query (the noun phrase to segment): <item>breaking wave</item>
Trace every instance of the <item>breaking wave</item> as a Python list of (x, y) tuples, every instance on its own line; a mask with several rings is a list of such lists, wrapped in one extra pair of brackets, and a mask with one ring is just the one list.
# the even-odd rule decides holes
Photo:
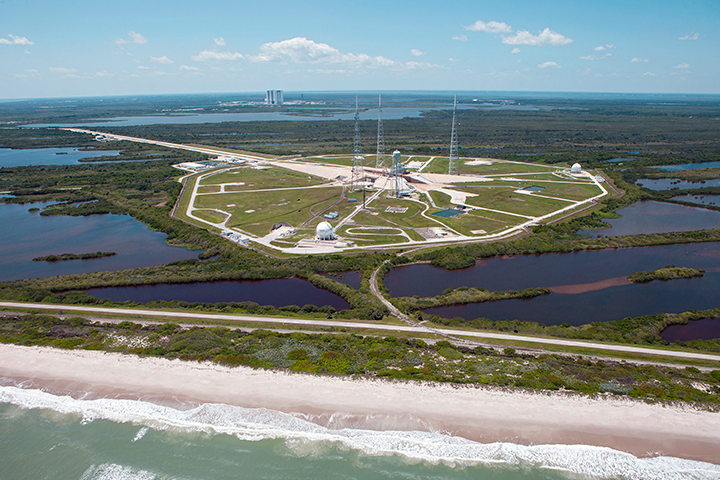
[[(259, 408), (246, 408), (221, 404), (203, 404), (184, 410), (139, 400), (109, 399), (78, 399), (68, 396), (58, 396), (41, 390), (21, 388), (14, 386), (0, 386), (0, 402), (12, 404), (25, 409), (48, 409), (65, 414), (79, 415), (85, 423), (101, 419), (121, 423), (131, 423), (143, 427), (134, 441), (142, 439), (147, 429), (233, 435), (241, 440), (254, 441), (270, 439), (282, 439), (291, 450), (304, 453), (324, 450), (323, 445), (336, 445), (344, 449), (352, 449), (371, 456), (386, 455), (397, 455), (434, 464), (457, 465), (461, 466), (502, 464), (552, 469), (595, 478), (663, 479), (690, 479), (707, 480), (720, 478), (720, 465), (669, 457), (639, 458), (633, 455), (608, 448), (583, 445), (541, 445), (527, 446), (502, 442), (485, 444), (437, 432), (393, 430), (374, 430), (354, 428), (329, 428), (290, 414)], [(133, 479), (155, 478), (150, 472), (135, 471), (114, 464), (105, 464), (90, 469), (82, 478)]]

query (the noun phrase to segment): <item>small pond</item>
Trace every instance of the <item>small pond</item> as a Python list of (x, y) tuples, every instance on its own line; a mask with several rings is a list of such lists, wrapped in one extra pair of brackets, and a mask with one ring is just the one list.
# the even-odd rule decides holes
[(691, 321), (684, 325), (672, 325), (666, 328), (660, 335), (666, 342), (698, 340), (707, 340), (720, 338), (720, 318), (708, 318), (695, 321)]
[(357, 290), (361, 288), (362, 277), (362, 273), (359, 271), (348, 271), (346, 272), (342, 272), (328, 273), (324, 275), (332, 279), (349, 286)]

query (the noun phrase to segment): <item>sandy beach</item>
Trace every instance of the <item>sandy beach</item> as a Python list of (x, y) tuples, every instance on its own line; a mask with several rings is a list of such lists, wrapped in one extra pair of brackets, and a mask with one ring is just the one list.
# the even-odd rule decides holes
[(720, 464), (720, 414), (697, 410), (688, 406), (675, 407), (644, 403), (613, 396), (594, 398), (562, 393), (538, 393), (437, 384), (326, 377), (221, 366), (91, 351), (74, 351), (0, 344), (0, 377), (57, 394), (82, 395), (89, 392), (89, 397), (140, 399), (171, 406), (180, 402), (219, 403), (245, 407), (262, 407), (288, 413), (298, 413), (316, 423), (333, 428), (349, 427), (382, 430), (425, 430), (442, 431), (484, 443), (503, 441), (524, 444), (579, 444), (609, 447), (643, 457), (663, 455)]

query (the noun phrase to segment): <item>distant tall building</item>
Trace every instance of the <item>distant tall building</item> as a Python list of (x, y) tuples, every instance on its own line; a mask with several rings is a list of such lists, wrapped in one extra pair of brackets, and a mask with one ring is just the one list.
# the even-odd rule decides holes
[(265, 103), (271, 105), (283, 105), (283, 90), (267, 90), (266, 96)]

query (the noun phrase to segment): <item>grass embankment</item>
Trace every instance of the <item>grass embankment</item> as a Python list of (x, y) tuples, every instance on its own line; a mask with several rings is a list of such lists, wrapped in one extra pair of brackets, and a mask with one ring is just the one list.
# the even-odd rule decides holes
[(85, 253), (81, 254), (65, 253), (58, 255), (51, 255), (40, 257), (36, 257), (31, 260), (35, 261), (44, 261), (51, 262), (73, 260), (82, 260), (99, 258), (113, 256), (117, 255), (117, 252), (105, 252), (97, 251), (99, 252)]
[(705, 269), (700, 269), (684, 267), (677, 267), (670, 265), (654, 270), (637, 272), (627, 277), (633, 283), (647, 283), (656, 280), (660, 280), (665, 281), (675, 279), (681, 279), (698, 277), (702, 277), (705, 273)]
[(447, 289), (440, 295), (432, 297), (394, 297), (390, 299), (395, 306), (406, 312), (430, 308), (452, 305), (459, 305), (471, 303), (477, 303), (510, 299), (527, 299), (542, 295), (549, 294), (550, 290), (546, 288), (531, 288), (523, 290), (517, 290), (498, 292), (494, 292), (484, 288), (478, 287), (461, 287), (453, 289)]
[(219, 327), (199, 327), (183, 328), (173, 323), (145, 326), (126, 321), (115, 324), (88, 321), (79, 317), (63, 319), (51, 316), (24, 315), (4, 318), (0, 322), (0, 342), (30, 346), (41, 345), (70, 349), (98, 350), (185, 360), (210, 361), (230, 366), (245, 365), (257, 368), (282, 369), (318, 374), (349, 375), (403, 379), (553, 390), (566, 389), (588, 394), (605, 392), (633, 397), (701, 402), (713, 410), (720, 402), (720, 370), (702, 372), (694, 367), (676, 368), (564, 357), (557, 355), (522, 355), (507, 347), (502, 353), (480, 347), (473, 349), (455, 347), (444, 340), (430, 346), (422, 340), (375, 336), (306, 334), (302, 333), (281, 334), (258, 329), (250, 332)]

